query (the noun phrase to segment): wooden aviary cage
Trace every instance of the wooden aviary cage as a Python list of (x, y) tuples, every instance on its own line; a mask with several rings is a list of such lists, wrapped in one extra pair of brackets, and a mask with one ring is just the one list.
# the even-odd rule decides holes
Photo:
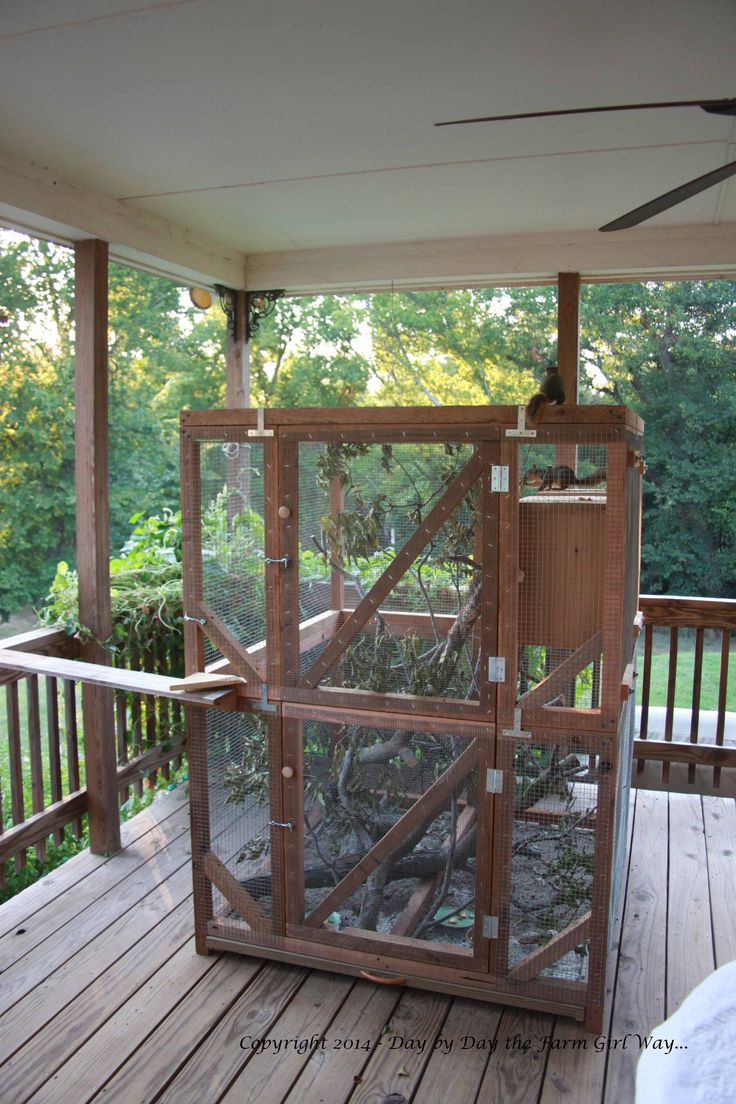
[(182, 416), (187, 671), (230, 672), (242, 678), (226, 710), (190, 707), (190, 772), (198, 950), (232, 950), (570, 1015), (600, 1030), (607, 956), (626, 836), (633, 714), (633, 661), (638, 593), (642, 423), (623, 407), (548, 410), (534, 432), (521, 429), (516, 407), (234, 411), (186, 412)]

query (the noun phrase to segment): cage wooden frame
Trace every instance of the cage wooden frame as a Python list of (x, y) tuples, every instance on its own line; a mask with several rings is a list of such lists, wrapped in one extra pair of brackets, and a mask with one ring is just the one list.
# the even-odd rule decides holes
[[(181, 422), (186, 672), (205, 670), (206, 641), (220, 653), (208, 669), (236, 672), (245, 680), (228, 703), (242, 717), (260, 717), (267, 744), (270, 914), (215, 852), (210, 830), (213, 794), (208, 759), (208, 709), (188, 706), (196, 939), (199, 952), (227, 949), (569, 1015), (598, 1031), (602, 1022), (607, 954), (615, 910), (613, 858), (628, 790), (627, 734), (630, 730), (639, 564), (643, 423), (624, 407), (547, 408), (533, 438), (519, 438), (517, 407), (336, 409), (183, 412)], [(388, 932), (323, 928), (329, 905), (346, 899), (339, 885), (327, 893), (324, 906), (305, 916), (303, 878), (305, 830), (303, 731), (308, 722), (385, 728), (446, 738), (464, 747), (433, 783), (343, 879), (348, 886), (361, 885), (371, 864), (391, 861), (391, 848), (438, 795), (457, 794), (459, 762), (472, 763), (473, 778), (502, 777), (501, 793), (475, 789), (465, 792), (467, 820), (473, 815), (474, 918), (471, 949), (411, 938), (398, 922)], [(394, 441), (407, 445), (458, 441), (469, 451), (373, 588), (356, 603), (347, 603), (345, 578), (332, 562), (322, 601), (328, 606), (313, 617), (301, 617), (299, 593), (299, 450), (301, 443), (380, 445)], [(477, 611), (465, 648), (482, 673), (498, 655), (505, 659), (505, 681), (479, 677), (475, 699), (375, 691), (322, 682), (323, 675), (374, 616), (385, 618), (391, 631), (426, 633), (429, 614), (383, 609), (387, 593), (472, 489), (475, 496), (471, 562), (481, 573)], [(581, 765), (561, 787), (566, 799), (588, 787), (595, 796), (594, 813), (582, 813), (571, 832), (585, 843), (578, 860), (589, 872), (590, 907), (516, 963), (508, 957), (513, 832), (528, 814), (519, 812), (518, 756), (525, 740), (554, 771), (563, 752)], [(262, 472), (264, 640), (244, 644), (208, 600), (202, 572), (202, 443), (222, 446), (225, 484), (230, 480), (227, 455), (242, 445), (258, 446)], [(557, 585), (554, 577), (544, 580), (553, 560), (527, 554), (535, 526), (542, 526), (540, 546), (557, 548), (578, 564), (563, 589), (570, 601), (565, 648), (556, 653), (523, 625), (536, 619), (528, 595)], [(577, 471), (585, 447), (605, 451), (605, 490), (555, 489), (532, 505), (523, 493), (525, 447)], [(543, 647), (547, 672), (530, 690), (520, 691), (523, 633)], [(550, 963), (585, 947), (585, 978), (549, 975)], [(580, 672), (592, 670), (589, 707), (579, 706), (575, 688)], [(585, 589), (585, 556), (592, 541), (597, 583)], [(557, 824), (567, 811), (540, 812), (539, 802), (527, 819)], [(418, 911), (432, 899), (426, 879), (412, 898)], [(339, 517), (340, 489), (333, 477), (328, 508)], [(490, 474), (497, 468), (509, 490), (494, 490)], [(322, 651), (301, 671), (300, 657), (316, 647)], [(558, 613), (547, 611), (544, 625), (558, 624)], [(575, 611), (587, 601), (594, 613)]]

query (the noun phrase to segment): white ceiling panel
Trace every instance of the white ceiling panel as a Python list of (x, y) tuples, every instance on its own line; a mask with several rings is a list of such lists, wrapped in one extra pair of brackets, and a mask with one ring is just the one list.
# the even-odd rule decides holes
[[(128, 203), (131, 209), (159, 216), (244, 253), (479, 235), (596, 229), (601, 223), (728, 160), (736, 119), (707, 115), (697, 107), (436, 128), (435, 121), (486, 114), (608, 104), (736, 96), (736, 6), (732, 0), (675, 1), (665, 4), (594, 0), (519, 0), (514, 5), (465, 0), (376, 0), (371, 4), (333, 0), (270, 0), (267, 4), (228, 0), (28, 0), (22, 5), (0, 2), (0, 149), (17, 158), (53, 169), (64, 181)], [(658, 216), (657, 225), (707, 224), (734, 217), (735, 181)]]

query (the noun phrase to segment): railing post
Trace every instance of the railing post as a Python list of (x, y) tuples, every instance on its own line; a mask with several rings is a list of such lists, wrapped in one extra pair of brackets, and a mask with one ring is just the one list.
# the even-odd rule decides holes
[[(84, 661), (110, 665), (110, 653), (100, 644), (111, 637), (109, 558), (108, 422), (108, 244), (94, 239), (75, 243), (75, 378), (77, 567), (79, 580), (79, 621), (94, 637), (81, 645), (80, 656)], [(88, 819), (91, 851), (104, 854), (121, 849), (117, 783), (113, 693), (111, 689), (85, 683), (82, 690), (86, 783), (88, 794)]]

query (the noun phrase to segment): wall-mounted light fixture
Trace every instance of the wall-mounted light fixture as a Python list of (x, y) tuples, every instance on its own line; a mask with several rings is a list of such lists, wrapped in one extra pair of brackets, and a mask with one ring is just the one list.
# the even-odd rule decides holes
[(189, 296), (193, 306), (204, 311), (208, 310), (212, 304), (212, 293), (206, 289), (195, 287), (189, 288)]

